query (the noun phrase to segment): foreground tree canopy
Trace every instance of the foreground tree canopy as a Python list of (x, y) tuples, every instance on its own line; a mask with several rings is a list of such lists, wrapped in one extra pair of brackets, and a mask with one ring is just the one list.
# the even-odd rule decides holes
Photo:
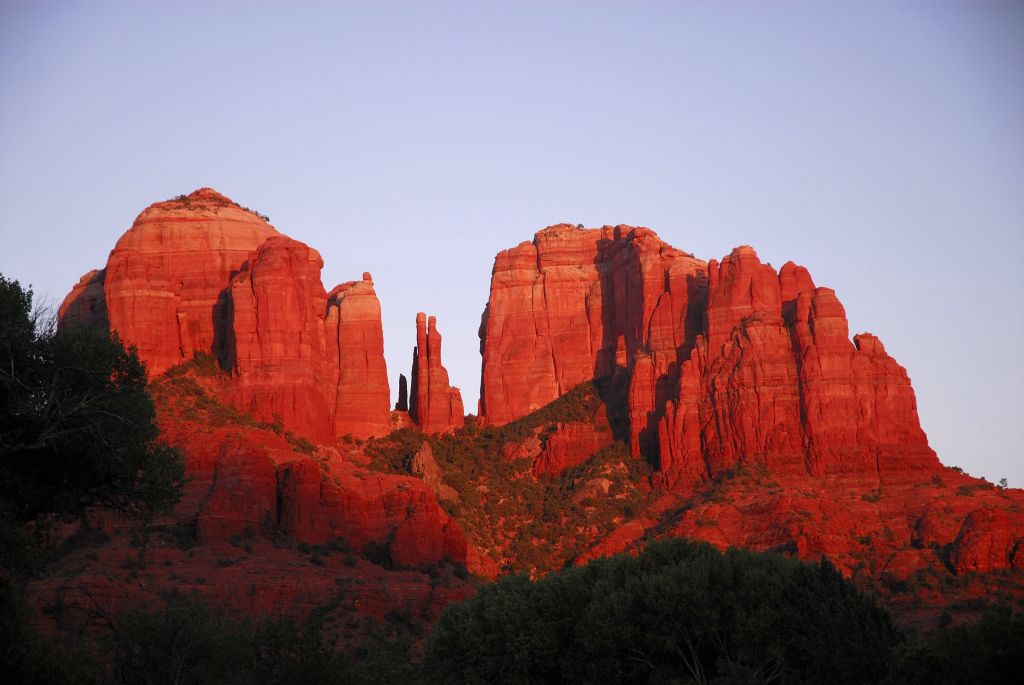
[(848, 582), (826, 560), (812, 566), (778, 556), (731, 550), (723, 554), (707, 544), (674, 540), (652, 544), (638, 557), (623, 556), (601, 560), (533, 582), (520, 575), (483, 588), (476, 598), (447, 610), (440, 619), (428, 646), (426, 665), (435, 679), (452, 682), (813, 682), (858, 683), (883, 681), (900, 637), (886, 612)]
[(106, 506), (142, 513), (167, 509), (179, 498), (184, 465), (178, 452), (157, 442), (154, 404), (147, 392), (146, 370), (133, 350), (126, 350), (115, 336), (89, 328), (79, 327), (57, 332), (32, 311), (32, 291), (23, 289), (18, 282), (0, 278), (0, 491), (6, 515), (23, 523), (46, 513), (72, 519), (89, 506)]

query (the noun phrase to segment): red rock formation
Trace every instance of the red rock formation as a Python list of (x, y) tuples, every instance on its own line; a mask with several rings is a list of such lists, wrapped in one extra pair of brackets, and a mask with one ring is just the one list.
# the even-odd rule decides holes
[(535, 477), (544, 474), (556, 475), (566, 469), (583, 463), (603, 448), (611, 444), (612, 436), (606, 425), (602, 431), (592, 422), (575, 422), (563, 423), (556, 423), (555, 430), (545, 438), (542, 449), (533, 466), (532, 470)]
[(346, 283), (335, 287), (328, 296), (328, 310), (326, 319), (328, 348), (336, 351), (337, 376), (331, 383), (336, 389), (333, 403), (335, 435), (342, 436), (350, 434), (357, 437), (380, 436), (390, 432), (390, 391), (383, 349), (383, 335), (380, 304), (375, 292), (371, 275), (365, 271), (361, 281)]
[(90, 271), (81, 277), (70, 293), (65, 298), (58, 311), (58, 320), (61, 326), (83, 325), (104, 328), (108, 327), (107, 309), (104, 294), (105, 269)]
[(779, 473), (860, 474), (875, 483), (887, 473), (915, 469), (935, 470), (940, 466), (919, 425), (914, 395), (904, 369), (887, 355), (877, 338), (864, 333), (850, 341), (844, 310), (831, 289), (815, 287), (807, 271), (788, 262), (777, 277), (772, 267), (760, 263), (752, 249), (742, 246), (719, 264), (710, 262), (705, 334), (700, 336), (680, 372), (679, 390), (660, 426), (661, 467), (671, 487), (685, 487), (696, 477), (716, 474), (742, 463), (759, 464)]
[(284, 236), (275, 236), (264, 242), (232, 280), (228, 291), (230, 332), (228, 354), (235, 378), (227, 395), (236, 406), (268, 424), (278, 420), (290, 428), (315, 439), (325, 440), (331, 436), (336, 365), (337, 346), (328, 346), (324, 318), (327, 307), (327, 296), (320, 280), (322, 260), (317, 252), (304, 244)]
[(106, 269), (86, 274), (64, 301), (60, 313), (61, 325), (84, 323), (117, 330), (126, 343), (135, 345), (153, 376), (201, 353), (216, 356), (234, 377), (216, 393), (266, 423), (280, 419), (286, 428), (319, 441), (349, 434), (362, 438), (390, 432), (390, 396), (384, 359), (380, 307), (368, 273), (360, 281), (343, 284), (326, 294), (320, 280), (321, 259), (316, 250), (280, 234), (262, 218), (209, 188), (166, 202), (157, 203), (144, 210), (112, 251)]
[(212, 483), (196, 519), (198, 537), (200, 541), (224, 540), (233, 535), (246, 535), (250, 537), (263, 529), (276, 523), (277, 483), (274, 464), (271, 458), (264, 453), (248, 450), (239, 445), (227, 443), (222, 446), (216, 460)]
[(789, 333), (782, 316), (782, 302), (778, 278), (770, 266), (760, 264), (752, 248), (738, 248), (719, 265), (714, 259), (708, 265), (708, 290), (706, 304), (706, 334), (699, 336), (689, 358), (681, 365), (679, 396), (663, 421), (660, 444), (661, 468), (676, 485), (687, 485), (695, 476), (714, 475), (741, 462), (757, 463), (781, 472), (801, 472), (805, 470), (797, 369)]
[(449, 385), (448, 374), (441, 361), (441, 336), (436, 327), (436, 318), (432, 316), (428, 319), (422, 311), (416, 316), (417, 344), (414, 350), (411, 397), (409, 412), (413, 421), (426, 433), (438, 433), (449, 432), (464, 425), (464, 411), (460, 390)]
[(390, 393), (388, 389), (379, 304), (368, 272), (362, 281), (343, 284), (326, 294), (320, 282), (321, 255), (301, 242), (280, 235), (264, 242), (232, 281), (229, 296), (229, 320), (228, 353), (236, 378), (226, 395), (235, 405), (268, 423), (280, 419), (285, 426), (317, 440), (350, 434), (360, 438), (390, 432)]
[[(440, 507), (427, 479), (371, 472), (322, 446), (316, 460), (296, 451), (286, 438), (266, 428), (251, 427), (242, 432), (230, 425), (212, 430), (179, 417), (161, 417), (162, 438), (183, 451), (189, 480), (174, 515), (181, 524), (195, 523), (201, 543), (210, 544), (236, 536), (249, 538), (275, 533), (286, 535), (297, 543), (322, 544), (342, 538), (353, 552), (389, 559), (403, 568), (434, 564), (446, 559), (476, 572), (492, 574), (493, 562), (469, 546), (459, 526)], [(447, 488), (435, 471), (441, 491)]]
[(950, 560), (958, 575), (970, 572), (989, 572), (1011, 567), (1011, 560), (1019, 562), (1014, 555), (1017, 547), (1024, 538), (1024, 531), (1002, 511), (985, 508), (980, 508), (971, 512), (963, 522), (961, 529), (954, 542), (950, 555)]
[(640, 521), (631, 521), (616, 529), (597, 543), (574, 561), (574, 565), (581, 566), (595, 559), (625, 552), (646, 534), (645, 525)]
[(207, 187), (179, 199), (153, 204), (141, 213), (130, 228), (119, 240), (108, 260), (104, 288), (110, 326), (126, 343), (135, 345), (152, 374), (158, 374), (192, 357), (195, 352), (211, 352), (218, 334), (215, 327), (218, 299), (228, 285), (231, 274), (241, 268), (251, 252), (267, 239), (278, 234), (272, 226), (252, 212), (243, 209), (224, 196)]
[(282, 465), (279, 470), (281, 498), (280, 529), (301, 543), (320, 544), (339, 537), (345, 539), (352, 548), (363, 551), (383, 550), (396, 565), (408, 567), (438, 563), (445, 559), (464, 565), (468, 563), (468, 546), (460, 528), (444, 513), (427, 484), (417, 478), (376, 474), (345, 467), (334, 468), (330, 475), (323, 473), (319, 464), (308, 458)]
[(690, 308), (690, 302), (698, 301), (704, 288), (704, 263), (664, 243), (650, 229), (621, 226), (584, 230), (562, 224), (539, 231), (533, 240), (498, 254), (493, 270), (489, 303), (481, 328), (483, 362), (480, 415), (491, 425), (501, 425), (537, 409), (586, 380), (610, 374), (616, 366), (631, 366), (638, 352), (642, 351), (645, 367), (632, 391), (631, 416), (634, 447), (656, 435), (657, 418), (665, 401), (675, 396), (673, 379), (680, 355), (688, 352), (697, 331), (699, 308)]
[(481, 413), (488, 424), (501, 424), (533, 411), (587, 379), (610, 375), (617, 367), (629, 372), (626, 409), (633, 455), (659, 456), (663, 483), (672, 488), (687, 488), (696, 479), (709, 477), (743, 463), (761, 465), (779, 473), (857, 475), (875, 480), (905, 470), (938, 468), (938, 463), (919, 424), (913, 392), (904, 369), (891, 359), (877, 339), (865, 333), (850, 340), (844, 310), (830, 289), (816, 288), (806, 269), (787, 263), (780, 273), (759, 261), (753, 249), (740, 246), (721, 262), (703, 263), (663, 243), (649, 229), (621, 227), (585, 230), (560, 224), (538, 232), (533, 241), (500, 253), (495, 260), (490, 299), (481, 325), (482, 355)]
[[(586, 420), (547, 421), (504, 445), (494, 458), (510, 460), (514, 478), (479, 485), (480, 502), (503, 502), (502, 518), (529, 523), (535, 512), (515, 511), (515, 497), (497, 499), (499, 488), (582, 464), (616, 437), (630, 440), (632, 454), (658, 458), (657, 492), (645, 480), (620, 486), (635, 464), (587, 473), (571, 483), (572, 502), (585, 513), (600, 498), (630, 499), (621, 516), (578, 527), (579, 541), (591, 545), (576, 561), (638, 548), (659, 537), (681, 536), (816, 559), (825, 553), (846, 573), (907, 578), (918, 572), (968, 574), (1024, 567), (1024, 495), (939, 468), (918, 422), (913, 392), (905, 372), (869, 333), (850, 338), (845, 313), (832, 290), (816, 287), (807, 270), (787, 262), (778, 274), (745, 246), (708, 265), (664, 244), (649, 229), (621, 227), (585, 230), (554, 226), (496, 258), (489, 303), (481, 322), (482, 418), (492, 425), (518, 418), (593, 377), (611, 377), (598, 386), (605, 408)], [(109, 325), (142, 346), (143, 357), (157, 372), (201, 352), (216, 354), (225, 372), (190, 376), (204, 391), (318, 441), (317, 451), (285, 434), (231, 418), (203, 423), (178, 412), (176, 398), (161, 400), (161, 437), (184, 451), (189, 479), (174, 516), (180, 528), (194, 525), (200, 547), (194, 555), (164, 543), (147, 547), (151, 569), (113, 583), (108, 573), (74, 574), (74, 583), (105, 602), (160, 586), (150, 597), (185, 588), (252, 611), (307, 610), (338, 596), (334, 579), (355, 580), (344, 596), (355, 613), (372, 617), (412, 607), (430, 616), (467, 592), (411, 571), (386, 571), (362, 559), (327, 554), (314, 560), (270, 544), (277, 534), (314, 545), (343, 540), (352, 554), (410, 569), (450, 561), (493, 578), (498, 565), (474, 547), (437, 501), (452, 495), (427, 444), (411, 459), (414, 476), (378, 473), (355, 441), (334, 442), (342, 435), (370, 436), (411, 425), (407, 411), (390, 412), (378, 300), (369, 277), (324, 291), (317, 251), (282, 235), (211, 190), (147, 209), (118, 245), (107, 269), (85, 275), (61, 307), (61, 324)], [(462, 419), (461, 401), (443, 369), (436, 325), (419, 315), (412, 405), (424, 431), (448, 431)], [(518, 534), (480, 538), (472, 498), (459, 505), (476, 541), (506, 564)], [(534, 539), (534, 550), (563, 548), (559, 540)], [(119, 559), (103, 558), (109, 572), (131, 552), (119, 547)], [(155, 572), (162, 564), (175, 566), (176, 575)], [(248, 537), (244, 556), (234, 536)], [(64, 591), (51, 583), (49, 598)]]
[(442, 474), (434, 456), (429, 441), (424, 441), (418, 451), (414, 454), (410, 463), (410, 469), (413, 474), (419, 476), (424, 481), (439, 500), (446, 501), (458, 501), (459, 497), (456, 490), (443, 482)]

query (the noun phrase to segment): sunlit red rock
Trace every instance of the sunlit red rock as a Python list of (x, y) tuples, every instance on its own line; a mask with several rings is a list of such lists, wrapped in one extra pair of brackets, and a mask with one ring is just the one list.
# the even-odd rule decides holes
[(483, 366), (480, 410), (487, 423), (500, 426), (546, 404), (587, 379), (609, 375), (616, 366), (630, 366), (638, 351), (647, 354), (653, 371), (653, 382), (635, 393), (636, 404), (629, 410), (637, 416), (652, 415), (647, 425), (634, 427), (634, 432), (645, 431), (645, 438), (654, 437), (662, 403), (674, 396), (672, 377), (680, 355), (688, 352), (700, 322), (700, 294), (705, 288), (705, 263), (662, 242), (651, 229), (620, 226), (586, 230), (561, 223), (538, 232), (533, 241), (499, 253), (494, 262), (489, 303), (481, 327)]
[[(778, 273), (746, 246), (707, 264), (667, 245), (648, 229), (621, 226), (587, 230), (560, 224), (497, 256), (480, 332), (484, 362), (480, 411), (483, 423), (495, 426), (520, 418), (591, 378), (605, 378), (598, 415), (583, 420), (547, 421), (501, 445), (492, 456), (512, 463), (515, 479), (567, 478), (615, 439), (628, 441), (633, 458), (650, 460), (655, 475), (621, 486), (626, 463), (584, 475), (571, 485), (573, 506), (597, 508), (611, 498), (652, 494), (600, 526), (579, 526), (575, 559), (548, 559), (552, 566), (640, 548), (653, 538), (681, 536), (815, 560), (826, 554), (846, 574), (899, 578), (952, 572), (966, 576), (1024, 567), (1021, 491), (1006, 491), (940, 467), (921, 429), (908, 376), (870, 333), (850, 337), (845, 312), (833, 290), (816, 286), (806, 269), (787, 262)], [(430, 433), (448, 432), (462, 423), (462, 401), (441, 363), (441, 338), (432, 317), (418, 316), (411, 398), (391, 411), (379, 304), (370, 275), (326, 291), (320, 282), (321, 259), (316, 250), (276, 232), (257, 216), (206, 189), (147, 209), (118, 246), (107, 269), (86, 274), (61, 306), (61, 324), (109, 325), (136, 343), (155, 374), (203, 351), (220, 363), (202, 382), (206, 391), (270, 425), (207, 425), (162, 413), (161, 437), (184, 450), (189, 480), (173, 521), (198, 533), (201, 561), (157, 545), (150, 563), (169, 561), (204, 595), (255, 611), (308, 610), (336, 595), (335, 577), (374, 585), (345, 590), (357, 615), (376, 616), (411, 607), (430, 616), (469, 590), (434, 583), (412, 570), (386, 572), (369, 561), (404, 569), (430, 568), (450, 562), (493, 578), (511, 540), (488, 540), (476, 548), (438, 501), (454, 512), (472, 504), (449, 487), (428, 442), (404, 462), (412, 475), (376, 473), (359, 439), (415, 425)], [(295, 553), (271, 548), (270, 539), (293, 546), (334, 546), (355, 558), (296, 562)], [(82, 585), (106, 601), (141, 591), (96, 575)], [(256, 546), (261, 559), (240, 559), (237, 541)], [(510, 504), (503, 514), (529, 523), (531, 515)], [(528, 540), (537, 551), (563, 541)]]
[(425, 433), (447, 433), (464, 425), (464, 412), (460, 389), (450, 386), (448, 374), (441, 361), (441, 336), (436, 327), (436, 317), (421, 313), (416, 316), (417, 344), (414, 350), (411, 396), (408, 410), (412, 419)]
[(472, 571), (489, 572), (494, 563), (469, 545), (458, 524), (441, 509), (430, 484), (417, 477), (376, 473), (339, 457), (323, 446), (312, 456), (297, 452), (285, 437), (265, 428), (250, 428), (242, 432), (230, 426), (211, 430), (186, 420), (165, 417), (160, 421), (163, 438), (183, 451), (189, 480), (174, 516), (185, 525), (195, 521), (201, 542), (210, 543), (236, 537), (250, 539), (254, 536), (281, 535), (297, 543), (319, 545), (340, 539), (355, 552), (390, 561), (402, 567), (416, 567), (448, 561), (465, 566)]
[(381, 308), (370, 273), (364, 272), (361, 280), (337, 285), (328, 295), (328, 308), (326, 316), (326, 338), (328, 349), (337, 350), (330, 363), (336, 365), (336, 375), (331, 376), (329, 385), (336, 389), (331, 405), (334, 413), (334, 433), (339, 436), (352, 435), (359, 437), (386, 435), (390, 430), (390, 391), (383, 348), (383, 330), (381, 320)]
[(628, 550), (647, 533), (641, 521), (633, 520), (619, 527), (603, 538), (574, 561), (575, 565), (583, 565), (595, 559), (622, 553)]
[(774, 270), (760, 263), (751, 247), (739, 247), (720, 263), (713, 260), (709, 263), (705, 320), (707, 330), (698, 337), (689, 357), (681, 366), (678, 396), (669, 406), (660, 431), (661, 467), (672, 486), (687, 486), (695, 476), (716, 474), (739, 463), (755, 463), (780, 472), (806, 472), (806, 457), (801, 422), (798, 371), (788, 328), (783, 320), (780, 284)]
[(364, 472), (342, 465), (325, 474), (314, 460), (299, 460), (279, 467), (281, 495), (281, 530), (301, 542), (321, 544), (335, 538), (344, 538), (353, 548), (375, 555), (383, 554), (398, 566), (413, 567), (424, 564), (436, 564), (445, 559), (467, 565), (467, 542), (457, 524), (441, 509), (427, 484), (416, 478)]
[(780, 273), (760, 261), (751, 247), (739, 247), (721, 261), (706, 264), (661, 242), (651, 230), (621, 226), (588, 230), (559, 224), (537, 233), (533, 241), (500, 253), (495, 260), (490, 297), (481, 328), (483, 360), (481, 410), (487, 423), (500, 424), (520, 417), (563, 394), (581, 381), (610, 375), (617, 367), (629, 373), (626, 415), (633, 454), (659, 460), (663, 485), (685, 489), (698, 479), (712, 477), (739, 464), (757, 464), (779, 473), (848, 474), (874, 482), (901, 471), (939, 467), (919, 423), (913, 391), (904, 369), (888, 356), (878, 339), (865, 333), (850, 339), (845, 313), (833, 290), (816, 287), (806, 269), (787, 262)]
[(661, 464), (670, 483), (684, 485), (700, 472), (705, 460), (711, 475), (740, 462), (755, 462), (779, 472), (806, 472), (814, 474), (861, 474), (876, 481), (890, 471), (938, 468), (938, 463), (919, 424), (914, 396), (905, 370), (889, 357), (876, 337), (863, 333), (850, 342), (844, 309), (831, 289), (815, 287), (807, 271), (788, 262), (777, 277), (771, 267), (761, 264), (750, 248), (738, 248), (720, 264), (710, 263), (706, 336), (700, 336), (689, 359), (682, 364), (678, 397), (670, 404), (660, 429)]
[(318, 253), (304, 244), (284, 236), (274, 236), (258, 248), (231, 282), (227, 297), (228, 309), (225, 357), (233, 372), (233, 381), (227, 394), (235, 405), (266, 423), (280, 422), (303, 435), (322, 440), (332, 436), (335, 387), (337, 346), (328, 346), (324, 318), (327, 307), (327, 296), (319, 278), (323, 261)]
[(126, 343), (135, 345), (152, 374), (158, 374), (199, 352), (208, 353), (213, 350), (218, 336), (217, 323), (221, 321), (220, 299), (233, 273), (240, 269), (252, 252), (267, 239), (278, 234), (274, 227), (251, 211), (245, 210), (212, 189), (204, 188), (177, 199), (153, 204), (141, 213), (130, 228), (118, 241), (107, 262), (104, 288), (110, 328), (118, 332)]
[(319, 278), (323, 262), (316, 250), (278, 233), (264, 218), (206, 187), (188, 195), (149, 206), (119, 240), (104, 269), (86, 274), (67, 297), (60, 310), (60, 325), (89, 324), (118, 332), (124, 342), (137, 347), (140, 357), (154, 376), (198, 355), (214, 357), (233, 377), (215, 393), (265, 423), (279, 422), (289, 430), (318, 441), (349, 434), (360, 438), (385, 434), (391, 430), (390, 394), (384, 357), (380, 307), (369, 274), (326, 293)]
[(290, 429), (314, 439), (325, 440), (334, 435), (362, 437), (386, 434), (390, 429), (390, 395), (384, 358), (380, 308), (369, 273), (360, 281), (341, 284), (326, 294), (319, 278), (323, 262), (316, 250), (290, 238), (279, 236), (266, 240), (232, 281), (228, 296), (228, 329), (222, 354), (234, 372), (233, 382), (224, 394), (238, 407), (267, 423), (278, 421)]
[(534, 475), (548, 474), (553, 475), (560, 473), (566, 469), (583, 463), (603, 448), (612, 443), (612, 436), (606, 425), (599, 427), (593, 422), (559, 422), (544, 440), (543, 447), (533, 466)]
[(1024, 537), (1024, 529), (1000, 510), (980, 508), (971, 512), (966, 518), (951, 550), (950, 561), (957, 572), (961, 574), (969, 572), (990, 572), (1010, 567), (1017, 546)]

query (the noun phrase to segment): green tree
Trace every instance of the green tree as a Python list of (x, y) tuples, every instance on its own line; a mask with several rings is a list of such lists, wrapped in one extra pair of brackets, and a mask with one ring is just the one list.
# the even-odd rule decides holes
[(208, 606), (196, 597), (178, 597), (171, 600), (165, 608), (154, 612), (129, 611), (112, 618), (113, 645), (107, 682), (126, 685), (138, 683), (281, 685), (296, 683), (313, 683), (329, 685), (353, 685), (365, 683), (413, 683), (417, 675), (408, 658), (408, 643), (389, 644), (374, 636), (367, 636), (365, 644), (350, 655), (342, 655), (324, 640), (319, 627), (312, 622), (303, 627), (286, 618), (248, 618), (233, 616)]
[(970, 684), (982, 685), (1018, 682), (1024, 672), (1024, 616), (1014, 615), (1009, 606), (999, 605), (987, 609), (977, 623), (950, 628), (942, 628), (929, 639), (909, 642), (900, 650), (895, 666), (887, 682), (895, 684), (949, 685)]
[(24, 523), (49, 513), (70, 521), (91, 506), (111, 507), (134, 513), (146, 514), (167, 509), (178, 499), (183, 481), (183, 462), (177, 451), (158, 442), (154, 403), (147, 392), (147, 372), (133, 349), (125, 349), (117, 337), (91, 328), (77, 327), (57, 332), (50, 326), (40, 325), (40, 317), (32, 312), (32, 292), (0, 275), (0, 496), (9, 516)]
[(431, 634), (424, 664), (428, 675), (439, 682), (484, 682), (535, 683), (545, 682), (844, 683), (880, 682), (885, 676), (900, 636), (884, 611), (858, 591), (826, 561), (812, 566), (776, 555), (730, 550), (723, 554), (707, 544), (673, 540), (651, 544), (639, 557), (619, 556), (548, 576), (534, 583), (518, 575), (481, 590), (475, 598), (446, 610)]
[(47, 524), (53, 516), (69, 521), (81, 516), (88, 507), (111, 507), (143, 517), (169, 508), (179, 499), (185, 468), (179, 452), (158, 442), (154, 403), (148, 394), (146, 370), (133, 350), (126, 350), (117, 338), (104, 332), (82, 327), (56, 332), (32, 306), (33, 292), (0, 275), (0, 645), (0, 669), (7, 682), (44, 683), (94, 682), (96, 678), (86, 658), (40, 641), (32, 628), (24, 591), (25, 578), (44, 560)]

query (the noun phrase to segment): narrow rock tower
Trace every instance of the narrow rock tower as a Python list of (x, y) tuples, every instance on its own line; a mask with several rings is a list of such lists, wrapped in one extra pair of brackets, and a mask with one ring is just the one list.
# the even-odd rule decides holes
[(417, 344), (414, 349), (409, 412), (413, 421), (426, 433), (443, 433), (450, 432), (464, 425), (464, 412), (460, 389), (450, 386), (448, 374), (441, 361), (441, 336), (436, 327), (436, 316), (427, 317), (422, 311), (416, 316)]

